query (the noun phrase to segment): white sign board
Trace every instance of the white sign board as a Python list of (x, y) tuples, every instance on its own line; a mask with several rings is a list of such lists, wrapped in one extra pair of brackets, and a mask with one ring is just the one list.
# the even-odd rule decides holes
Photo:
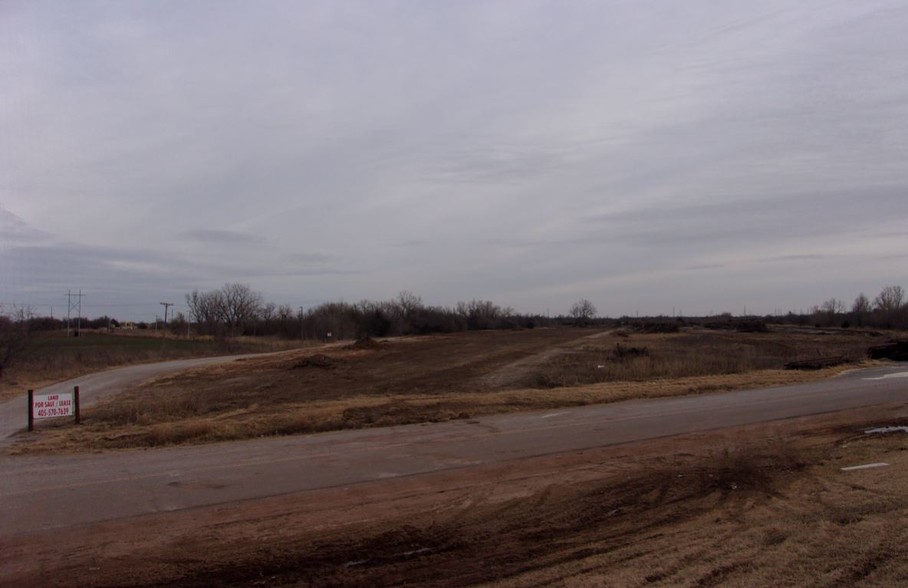
[(52, 394), (35, 394), (33, 398), (32, 413), (34, 418), (45, 418), (74, 416), (73, 393)]

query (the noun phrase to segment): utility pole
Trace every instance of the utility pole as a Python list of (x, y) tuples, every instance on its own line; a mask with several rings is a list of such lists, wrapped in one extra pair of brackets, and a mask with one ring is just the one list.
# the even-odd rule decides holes
[[(79, 337), (81, 333), (81, 300), (83, 295), (80, 289), (78, 294), (73, 294), (71, 290), (68, 290), (67, 296), (68, 300), (67, 311), (67, 337), (70, 337), (70, 330), (71, 312), (76, 309), (77, 313), (77, 324), (76, 337)], [(76, 302), (72, 302), (75, 297)]]
[(163, 302), (161, 302), (160, 305), (164, 306), (165, 311), (164, 314), (164, 319), (163, 332), (166, 338), (167, 319), (168, 311), (169, 307), (174, 305), (173, 303)]
[(303, 306), (300, 306), (299, 309), (300, 332), (300, 336), (301, 342), (303, 339), (303, 316), (304, 310)]

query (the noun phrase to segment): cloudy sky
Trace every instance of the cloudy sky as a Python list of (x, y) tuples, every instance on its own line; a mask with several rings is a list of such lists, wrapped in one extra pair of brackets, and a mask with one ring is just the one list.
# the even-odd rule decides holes
[(163, 300), (182, 304), (187, 292), (246, 282), (271, 302), (308, 307), (329, 300), (386, 299), (408, 289), (433, 305), (482, 298), (526, 312), (563, 313), (580, 297), (591, 299), (602, 315), (797, 311), (835, 296), (849, 303), (862, 290), (872, 298), (885, 284), (908, 284), (908, 4), (902, 0), (658, 1), (295, 1), (45, 2), (2, 0), (0, 4), (0, 304), (28, 304), (40, 313), (66, 314), (66, 291), (83, 290), (83, 315), (153, 320)]

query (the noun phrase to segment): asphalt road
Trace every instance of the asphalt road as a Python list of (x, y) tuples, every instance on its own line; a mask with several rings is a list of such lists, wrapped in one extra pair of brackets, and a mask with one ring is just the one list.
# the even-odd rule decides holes
[(908, 402), (908, 365), (852, 372), (822, 383), (666, 399), (634, 401), (559, 410), (484, 417), (472, 420), (255, 440), (211, 445), (86, 455), (0, 457), (0, 534), (5, 537), (111, 519), (183, 509), (500, 462), (718, 428), (897, 402)]

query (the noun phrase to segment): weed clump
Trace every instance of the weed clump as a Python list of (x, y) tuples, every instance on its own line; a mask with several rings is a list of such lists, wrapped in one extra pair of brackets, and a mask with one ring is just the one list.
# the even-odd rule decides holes
[(323, 354), (316, 354), (314, 355), (302, 358), (291, 367), (294, 369), (311, 368), (309, 367), (318, 368), (331, 368), (335, 367), (335, 360)]
[(619, 343), (617, 343), (613, 352), (613, 357), (618, 360), (622, 360), (632, 358), (649, 356), (649, 351), (647, 347), (623, 346)]
[(640, 321), (633, 325), (634, 330), (641, 333), (647, 333), (651, 334), (658, 333), (676, 333), (680, 332), (680, 323), (667, 321)]

